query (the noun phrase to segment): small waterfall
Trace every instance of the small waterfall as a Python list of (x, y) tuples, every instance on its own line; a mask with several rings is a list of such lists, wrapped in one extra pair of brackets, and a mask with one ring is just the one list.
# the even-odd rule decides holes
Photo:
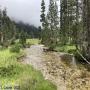
[(77, 68), (76, 60), (73, 54), (72, 57), (72, 66), (73, 68)]

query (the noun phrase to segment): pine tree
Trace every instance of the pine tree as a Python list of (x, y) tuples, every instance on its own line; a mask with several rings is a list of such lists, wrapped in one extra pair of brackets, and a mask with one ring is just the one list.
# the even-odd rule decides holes
[(44, 37), (43, 41), (44, 39), (43, 44), (45, 44), (47, 47), (49, 45), (50, 39), (50, 33), (48, 20), (47, 15), (45, 18), (45, 24), (43, 32), (43, 37)]
[(42, 22), (42, 26), (44, 27), (45, 21), (45, 4), (44, 0), (42, 0), (41, 5), (41, 9), (42, 9), (41, 13), (41, 17), (40, 21)]
[(6, 46), (10, 45), (10, 44), (14, 39), (15, 41), (16, 27), (13, 21), (11, 21), (11, 19), (7, 16), (7, 12), (5, 8), (4, 10), (0, 10), (0, 44), (4, 45), (2, 46)]
[[(12, 37), (13, 33), (12, 34), (13, 30), (14, 29), (10, 29), (10, 26), (12, 22), (8, 16), (7, 17), (7, 12), (5, 8), (2, 12), (3, 16), (2, 17), (2, 43), (4, 46), (8, 46), (10, 42), (9, 42)], [(11, 33), (11, 34), (10, 35), (10, 33)]]
[(53, 49), (57, 43), (58, 35), (59, 32), (58, 27), (59, 23), (58, 12), (58, 7), (56, 1), (52, 0), (50, 0), (49, 6), (49, 10), (47, 15), (48, 19), (49, 28), (49, 32), (50, 38), (49, 37), (50, 41), (49, 40), (50, 43), (50, 47)]
[(41, 11), (42, 9), (41, 13), (41, 17), (40, 21), (42, 22), (42, 31), (41, 32), (42, 42), (44, 45), (45, 37), (45, 32), (44, 34), (45, 30), (45, 4), (44, 0), (42, 0), (41, 5)]
[(84, 41), (85, 40), (84, 42), (87, 42), (83, 44), (85, 45), (83, 47), (85, 55), (90, 59), (90, 1), (88, 0), (83, 0), (83, 17), (84, 29), (85, 33), (84, 31), (85, 35), (84, 39), (85, 37)]
[(67, 10), (68, 12), (67, 7), (67, 0), (61, 0), (61, 6), (60, 4), (61, 8), (61, 11), (60, 9), (61, 15), (60, 13), (61, 18), (60, 16), (60, 22), (61, 22), (60, 26), (61, 40), (62, 44), (66, 44), (68, 40), (67, 41), (68, 37), (67, 39), (67, 33), (68, 19), (68, 15)]
[(2, 19), (2, 13), (0, 8), (0, 29), (1, 31), (1, 27)]
[(0, 45), (1, 43), (2, 31), (1, 32), (2, 28), (2, 13), (0, 8)]
[(59, 18), (58, 14), (59, 16), (58, 11), (58, 6), (55, 0), (55, 6), (54, 17), (54, 21), (55, 31), (55, 35), (56, 45), (58, 43), (59, 35)]
[(20, 44), (24, 45), (22, 46), (25, 47), (27, 34), (23, 31), (20, 33), (19, 40)]
[(81, 21), (80, 14), (80, 6), (79, 8), (80, 4), (80, 0), (61, 0), (61, 5), (59, 6), (61, 6), (60, 10), (61, 8), (60, 13), (60, 29), (61, 33), (60, 31), (61, 42), (64, 44), (68, 44), (67, 43), (71, 44), (75, 44), (77, 48), (78, 44), (78, 40), (79, 42), (78, 37), (79, 39), (78, 34), (80, 31), (78, 30), (80, 30), (79, 26)]

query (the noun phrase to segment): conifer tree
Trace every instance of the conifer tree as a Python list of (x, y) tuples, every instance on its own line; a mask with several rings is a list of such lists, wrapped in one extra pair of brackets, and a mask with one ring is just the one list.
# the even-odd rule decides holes
[(42, 43), (44, 43), (45, 39), (45, 2), (46, 1), (42, 0), (41, 5), (41, 16), (40, 14), (41, 19), (40, 20), (42, 24), (42, 31), (41, 31)]
[(58, 15), (58, 7), (56, 1), (52, 0), (50, 0), (49, 6), (49, 10), (47, 16), (48, 18), (49, 30), (50, 35), (49, 33), (50, 37), (49, 40), (50, 38), (50, 47), (53, 49), (57, 43), (58, 35), (59, 31), (58, 33), (59, 30), (58, 29), (59, 20)]
[(42, 22), (42, 26), (44, 27), (45, 21), (45, 4), (44, 0), (42, 0), (41, 5), (41, 9), (42, 9), (41, 13), (41, 17), (40, 21)]
[(14, 22), (12, 21), (11, 20), (7, 15), (7, 12), (5, 8), (4, 10), (0, 10), (0, 44), (4, 45), (2, 46), (7, 46), (13, 41), (11, 40), (15, 40), (16, 27), (15, 26)]
[(1, 39), (2, 33), (1, 29), (2, 31), (2, 13), (0, 8), (0, 45), (1, 43)]
[(27, 34), (23, 31), (20, 33), (19, 40), (20, 44), (24, 45), (22, 46), (25, 47)]
[(83, 45), (84, 43), (83, 47), (83, 51), (85, 55), (86, 55), (89, 60), (90, 58), (90, 1), (88, 0), (83, 0), (83, 21), (84, 25), (83, 23), (84, 27), (84, 34), (85, 32), (84, 36), (85, 34), (84, 38), (84, 42)]

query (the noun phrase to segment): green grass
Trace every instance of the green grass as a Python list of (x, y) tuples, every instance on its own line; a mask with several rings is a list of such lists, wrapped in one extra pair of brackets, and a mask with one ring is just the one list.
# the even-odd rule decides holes
[(26, 42), (32, 45), (36, 44), (40, 44), (38, 43), (42, 42), (38, 39), (27, 39), (27, 41)]
[[(9, 50), (9, 49), (5, 49), (5, 50), (0, 51), (0, 81), (1, 79), (7, 79), (8, 80), (8, 79), (10, 80), (10, 79), (14, 79), (14, 76), (17, 75), (17, 74), (19, 71), (18, 71), (20, 68), (19, 68), (20, 63), (19, 62), (17, 62), (17, 58), (19, 58), (20, 56), (24, 55), (24, 53), (21, 50), (20, 53), (11, 53)], [(10, 68), (11, 71), (11, 68), (13, 69), (12, 72), (13, 72), (14, 69), (14, 74), (13, 73), (11, 75), (8, 74), (9, 73), (9, 69), (8, 68)], [(12, 66), (11, 68), (9, 67)], [(2, 73), (4, 73), (2, 74)], [(3, 74), (5, 74), (3, 75)], [(16, 74), (14, 75), (14, 74)], [(4, 76), (5, 75), (5, 77)], [(13, 67), (13, 68), (12, 67)], [(1, 71), (2, 71), (2, 72)]]
[(55, 47), (55, 50), (61, 52), (67, 52), (71, 51), (76, 50), (76, 47), (73, 45), (59, 45)]
[(1, 51), (0, 52), (0, 83), (4, 84), (2, 85), (8, 85), (6, 84), (12, 85), (13, 82), (14, 86), (16, 84), (20, 85), (21, 89), (22, 90), (56, 90), (56, 86), (49, 82), (50, 81), (44, 80), (44, 78), (41, 73), (41, 72), (38, 71), (34, 69), (33, 68), (32, 66), (28, 65), (22, 63), (17, 61), (17, 58), (25, 54), (23, 53), (22, 49), (20, 53), (12, 53), (8, 50), (10, 49), (6, 49)]
[[(26, 43), (32, 44), (30, 45), (38, 44), (42, 41), (38, 39), (28, 39), (27, 38)], [(19, 39), (18, 39), (14, 42), (19, 43)]]
[[(27, 39), (26, 42), (26, 47), (28, 47), (28, 48), (32, 45), (36, 45), (41, 43), (41, 40), (37, 39)], [(18, 39), (14, 42), (17, 44), (19, 44), (19, 39)]]

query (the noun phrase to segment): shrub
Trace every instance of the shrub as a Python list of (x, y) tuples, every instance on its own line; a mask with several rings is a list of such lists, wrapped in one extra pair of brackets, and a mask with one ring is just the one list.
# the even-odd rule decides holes
[(14, 70), (14, 66), (12, 65), (11, 65), (7, 67), (0, 67), (0, 76), (3, 77), (11, 76), (11, 75), (15, 74)]
[(15, 40), (12, 39), (10, 42), (10, 45), (14, 45), (15, 44)]
[(49, 46), (49, 50), (52, 51), (54, 50), (55, 46), (55, 44), (53, 44)]
[(26, 43), (26, 48), (30, 48), (31, 44), (30, 43)]
[(6, 47), (0, 46), (0, 51), (4, 50), (5, 48)]
[(17, 53), (21, 52), (20, 51), (21, 45), (20, 44), (16, 44), (14, 45), (10, 48), (10, 52)]
[(19, 43), (23, 45), (23, 47), (25, 47), (27, 34), (26, 33), (22, 31), (19, 38)]
[(71, 49), (67, 51), (69, 52), (68, 53), (72, 54), (76, 54), (76, 50), (75, 49)]

